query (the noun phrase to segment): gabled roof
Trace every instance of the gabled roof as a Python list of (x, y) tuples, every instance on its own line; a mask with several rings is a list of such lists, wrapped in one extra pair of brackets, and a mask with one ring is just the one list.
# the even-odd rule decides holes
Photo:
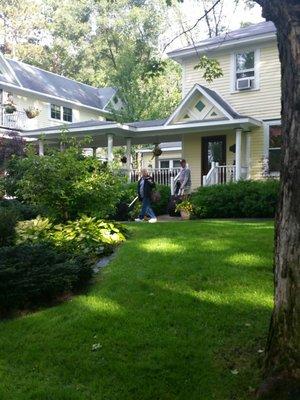
[(104, 110), (117, 91), (115, 88), (111, 87), (99, 88), (84, 84), (77, 81), (56, 74), (22, 62), (1, 57), (5, 60), (7, 66), (13, 73), (16, 79), (12, 82), (0, 75), (0, 82), (8, 83), (12, 83), (21, 88), (36, 92), (53, 97), (81, 104), (88, 107)]
[(181, 111), (185, 105), (187, 105), (189, 101), (195, 94), (197, 92), (202, 95), (222, 113), (224, 117), (223, 119), (227, 119), (231, 120), (245, 117), (236, 112), (229, 103), (225, 100), (215, 91), (204, 86), (199, 84), (195, 84), (182, 100), (178, 106), (175, 110), (165, 122), (165, 125), (168, 125), (172, 123), (176, 116), (178, 116)]
[(255, 41), (262, 40), (268, 38), (276, 38), (276, 29), (273, 23), (268, 21), (267, 21), (251, 25), (247, 27), (234, 30), (223, 35), (218, 36), (211, 38), (206, 39), (196, 43), (167, 53), (169, 57), (177, 60), (193, 54), (204, 52), (216, 49), (249, 41)]

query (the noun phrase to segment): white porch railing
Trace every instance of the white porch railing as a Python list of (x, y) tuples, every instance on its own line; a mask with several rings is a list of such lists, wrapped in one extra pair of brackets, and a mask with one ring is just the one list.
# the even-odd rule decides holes
[(29, 120), (24, 111), (18, 111), (18, 110), (12, 113), (6, 113), (5, 108), (5, 106), (1, 105), (0, 106), (0, 126), (6, 128), (20, 130), (27, 129), (28, 127)]
[(236, 180), (236, 167), (233, 165), (221, 165), (221, 166), (216, 162), (212, 162), (212, 165), (210, 170), (207, 175), (203, 176), (203, 186), (209, 186), (217, 184), (222, 184), (230, 182), (235, 182)]
[[(153, 178), (155, 182), (155, 183), (170, 186), (171, 188), (171, 184), (174, 179), (178, 174), (180, 170), (180, 168), (170, 168), (172, 169), (164, 168), (156, 168), (152, 169), (148, 169), (149, 173)], [(134, 169), (130, 171), (130, 178), (131, 182), (133, 182), (137, 181), (140, 177), (140, 170)]]

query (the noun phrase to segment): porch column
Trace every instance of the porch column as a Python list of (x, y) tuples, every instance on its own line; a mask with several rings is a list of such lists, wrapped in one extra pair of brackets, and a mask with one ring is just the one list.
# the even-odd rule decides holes
[(129, 171), (131, 168), (131, 138), (126, 138), (126, 156), (127, 160), (126, 167)]
[(96, 158), (97, 152), (97, 147), (92, 147), (93, 154), (93, 158)]
[(107, 137), (107, 157), (108, 163), (111, 163), (113, 160), (113, 136), (112, 134), (108, 134)]
[(247, 132), (246, 135), (246, 157), (247, 175), (247, 179), (250, 179), (251, 175), (250, 173), (251, 163), (251, 136), (250, 132)]
[(129, 183), (131, 180), (131, 138), (126, 138), (126, 157), (127, 159), (126, 166), (128, 178)]
[(236, 129), (236, 181), (240, 180), (241, 176), (241, 138), (242, 130), (243, 129), (240, 128)]
[(41, 140), (39, 140), (38, 143), (38, 152), (39, 156), (44, 156), (44, 142)]

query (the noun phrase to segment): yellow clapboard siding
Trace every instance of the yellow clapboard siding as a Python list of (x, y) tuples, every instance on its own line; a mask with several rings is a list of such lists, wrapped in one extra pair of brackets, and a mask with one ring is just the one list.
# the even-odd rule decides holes
[(260, 85), (258, 90), (235, 92), (231, 93), (231, 63), (232, 51), (222, 52), (216, 53), (211, 56), (219, 60), (223, 73), (223, 77), (216, 79), (210, 84), (203, 79), (201, 71), (193, 69), (198, 61), (196, 57), (183, 61), (183, 67), (184, 71), (183, 75), (184, 79), (183, 85), (184, 95), (197, 83), (201, 84), (215, 90), (226, 100), (231, 104), (233, 108), (242, 115), (250, 116), (261, 119), (276, 118), (280, 117), (280, 100), (281, 96), (280, 81), (280, 63), (278, 57), (278, 52), (276, 42), (274, 41), (260, 47), (260, 60), (259, 77)]

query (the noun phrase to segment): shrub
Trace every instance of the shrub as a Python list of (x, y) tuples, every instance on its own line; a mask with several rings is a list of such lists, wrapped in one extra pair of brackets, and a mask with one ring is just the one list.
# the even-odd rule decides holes
[(38, 207), (27, 204), (25, 204), (15, 199), (11, 200), (6, 199), (2, 199), (1, 201), (0, 199), (0, 209), (4, 209), (3, 208), (12, 210), (16, 213), (18, 220), (26, 220), (30, 219), (35, 218), (40, 214), (42, 210)]
[(14, 239), (15, 233), (15, 228), (18, 218), (18, 216), (13, 209), (5, 208), (0, 208), (0, 246), (6, 246), (12, 244)]
[(0, 313), (4, 314), (11, 310), (27, 308), (34, 306), (46, 304), (57, 298), (57, 296), (66, 292), (75, 291), (84, 288), (92, 277), (92, 266), (88, 259), (84, 257), (74, 257), (69, 254), (61, 252), (45, 245), (21, 245), (13, 247), (4, 247), (0, 249)]
[[(116, 213), (110, 217), (114, 220), (124, 221), (137, 217), (139, 213), (141, 208), (138, 201), (130, 210), (128, 206), (137, 195), (137, 182), (133, 182), (126, 185), (122, 187), (122, 195), (118, 204), (116, 208)], [(164, 185), (158, 185), (157, 183), (155, 190), (160, 193), (160, 200), (156, 203), (152, 204), (154, 212), (158, 215), (166, 214), (167, 212), (168, 205), (171, 192), (169, 187)]]
[(49, 219), (39, 217), (34, 220), (29, 221), (19, 222), (16, 229), (16, 239), (18, 244), (25, 243), (30, 244), (43, 243), (47, 243), (56, 247), (60, 250), (66, 251), (78, 255), (83, 254), (87, 255), (91, 258), (97, 258), (104, 253), (110, 253), (114, 247), (125, 240), (126, 230), (120, 225), (90, 217), (83, 216), (80, 220), (70, 221), (65, 224), (53, 224)]
[(231, 183), (223, 185), (217, 185), (199, 188), (191, 197), (191, 201), (195, 208), (195, 212), (197, 217), (218, 218), (228, 218), (253, 217), (270, 218), (274, 217), (278, 199), (279, 187), (279, 182), (275, 180), (268, 180), (266, 181), (240, 181), (236, 183)]
[(15, 158), (9, 162), (7, 169), (8, 173), (6, 180), (6, 189), (9, 194), (17, 197), (27, 203), (41, 207), (52, 217), (59, 221), (64, 221), (77, 218), (82, 214), (104, 218), (113, 213), (121, 195), (121, 186), (123, 178), (101, 165), (98, 160), (88, 157), (83, 157), (78, 148), (71, 147), (63, 152), (55, 151), (51, 154), (41, 157), (34, 155), (30, 155), (26, 158), (20, 159)]

